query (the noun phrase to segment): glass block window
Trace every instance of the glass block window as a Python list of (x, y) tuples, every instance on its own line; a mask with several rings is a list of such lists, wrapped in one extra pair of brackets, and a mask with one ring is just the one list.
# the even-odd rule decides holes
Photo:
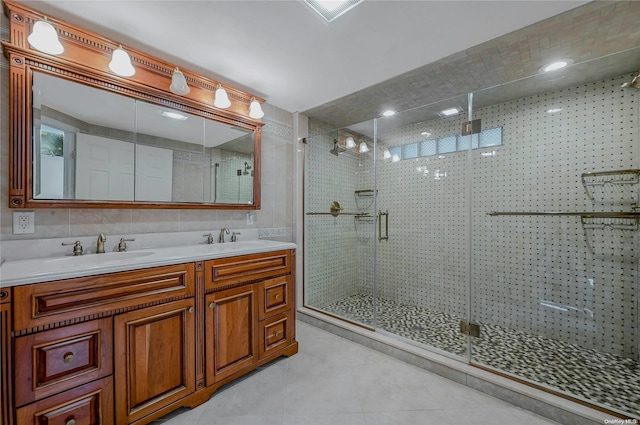
[(480, 142), (479, 147), (485, 147), (498, 146), (503, 144), (502, 137), (502, 127), (494, 127), (496, 128), (491, 128), (483, 130), (480, 134)]
[(455, 152), (457, 147), (457, 137), (454, 135), (442, 137), (438, 139), (438, 152), (439, 154)]
[(413, 144), (408, 144), (403, 146), (402, 153), (402, 159), (408, 159), (417, 158), (418, 156), (418, 143), (411, 143)]
[(473, 135), (462, 136), (458, 136), (458, 151), (465, 151), (469, 149), (469, 140), (473, 141), (472, 142), (472, 149), (477, 149), (479, 145), (479, 134), (471, 134)]
[(433, 140), (428, 140), (420, 142), (420, 156), (429, 156), (436, 155), (437, 153), (437, 140), (435, 139), (431, 139)]
[(392, 157), (391, 161), (395, 162), (399, 160), (438, 155), (449, 153), (465, 151), (469, 149), (469, 143), (471, 143), (471, 148), (475, 149), (495, 146), (499, 146), (503, 144), (502, 133), (503, 135), (502, 127), (496, 127), (483, 130), (478, 134), (464, 136), (460, 135), (450, 135), (441, 137), (436, 139), (432, 139), (388, 148)]

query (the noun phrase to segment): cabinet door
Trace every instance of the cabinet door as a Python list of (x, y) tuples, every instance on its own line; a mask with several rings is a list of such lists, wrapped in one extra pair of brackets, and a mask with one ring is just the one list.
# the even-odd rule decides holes
[(116, 316), (114, 320), (114, 333), (116, 421), (118, 425), (125, 424), (138, 420), (194, 392), (195, 388), (195, 352), (194, 299), (187, 299), (134, 311)]
[(256, 285), (245, 285), (240, 287), (207, 294), (206, 299), (206, 322), (205, 326), (206, 366), (206, 383), (210, 385), (251, 365), (258, 360), (258, 356), (256, 332), (257, 312)]

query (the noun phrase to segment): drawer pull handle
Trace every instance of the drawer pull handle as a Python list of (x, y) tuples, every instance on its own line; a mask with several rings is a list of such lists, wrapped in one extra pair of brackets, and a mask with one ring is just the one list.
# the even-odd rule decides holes
[(280, 299), (280, 295), (278, 294), (276, 294), (275, 297), (276, 300), (279, 300)]
[(194, 313), (195, 310), (194, 307), (190, 307), (188, 311), (190, 312), (188, 313)]
[(63, 359), (64, 363), (69, 363), (73, 362), (74, 358), (75, 358), (74, 353), (70, 352), (64, 354)]
[(213, 302), (212, 302), (209, 304), (209, 308), (212, 309), (216, 308), (215, 307), (215, 303)]
[(72, 418), (67, 421), (66, 421), (65, 425), (75, 425), (76, 423), (76, 422), (74, 418)]

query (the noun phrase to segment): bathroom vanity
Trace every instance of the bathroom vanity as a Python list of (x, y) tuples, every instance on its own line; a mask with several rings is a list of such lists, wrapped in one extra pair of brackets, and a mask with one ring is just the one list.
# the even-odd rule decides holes
[(2, 424), (146, 424), (180, 407), (194, 407), (208, 400), (219, 387), (280, 356), (292, 356), (298, 349), (295, 333), (294, 284), (295, 244), (256, 240), (242, 242), (79, 256), (5, 262), (2, 266), (2, 290), (0, 324), (2, 328)]

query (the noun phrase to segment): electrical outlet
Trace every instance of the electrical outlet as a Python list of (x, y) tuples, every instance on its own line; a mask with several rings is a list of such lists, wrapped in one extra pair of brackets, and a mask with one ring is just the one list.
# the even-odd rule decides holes
[(35, 232), (35, 211), (13, 211), (13, 234), (31, 234)]
[(253, 225), (254, 221), (254, 217), (253, 213), (249, 212), (247, 212), (246, 215), (246, 224), (249, 225)]

